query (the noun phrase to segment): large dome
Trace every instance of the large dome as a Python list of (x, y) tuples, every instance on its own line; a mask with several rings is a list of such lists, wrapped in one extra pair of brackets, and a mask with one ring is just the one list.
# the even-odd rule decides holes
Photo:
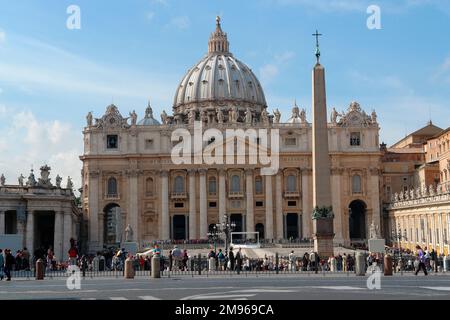
[(176, 92), (174, 102), (174, 109), (175, 113), (183, 113), (192, 108), (205, 107), (230, 106), (237, 106), (239, 109), (249, 107), (259, 112), (266, 107), (266, 102), (263, 90), (259, 81), (251, 69), (242, 62), (235, 58), (229, 51), (229, 44), (227, 38), (227, 34), (222, 31), (220, 24), (220, 18), (217, 18), (217, 23), (215, 32), (210, 36), (208, 54), (188, 71), (181, 81)]

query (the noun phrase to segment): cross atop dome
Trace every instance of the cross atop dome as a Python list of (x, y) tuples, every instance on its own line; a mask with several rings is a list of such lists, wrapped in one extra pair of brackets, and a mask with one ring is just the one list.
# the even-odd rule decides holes
[(208, 45), (208, 52), (209, 54), (224, 53), (229, 53), (229, 44), (226, 33), (222, 31), (220, 21), (221, 23), (221, 19), (219, 15), (216, 18), (216, 28), (215, 32), (211, 34)]

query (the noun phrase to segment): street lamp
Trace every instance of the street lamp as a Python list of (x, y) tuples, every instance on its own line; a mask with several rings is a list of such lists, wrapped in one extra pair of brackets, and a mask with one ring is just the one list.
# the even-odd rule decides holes
[(400, 268), (402, 268), (402, 259), (401, 244), (401, 240), (403, 240), (407, 241), (407, 236), (406, 231), (403, 235), (402, 232), (400, 224), (398, 224), (398, 231), (397, 231), (394, 229), (392, 229), (392, 238), (394, 241), (397, 240), (398, 247), (399, 253), (399, 260)]
[(225, 252), (229, 251), (228, 250), (228, 244), (231, 232), (235, 230), (236, 226), (237, 225), (233, 222), (229, 223), (229, 218), (227, 214), (224, 214), (223, 220), (221, 227), (222, 231), (225, 235)]
[(207, 234), (210, 239), (210, 240), (214, 242), (214, 251), (216, 255), (216, 247), (217, 241), (219, 237), (220, 231), (220, 224), (216, 224), (214, 225), (213, 225), (209, 232)]

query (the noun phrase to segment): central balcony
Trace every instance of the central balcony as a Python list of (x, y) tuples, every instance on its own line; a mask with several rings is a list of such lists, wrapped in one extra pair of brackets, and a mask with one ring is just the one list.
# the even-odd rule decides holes
[(297, 191), (285, 191), (284, 194), (284, 198), (298, 198), (300, 197), (300, 193)]
[(186, 192), (172, 192), (171, 195), (171, 199), (176, 200), (183, 200), (187, 199), (188, 195)]
[(240, 199), (244, 197), (244, 193), (241, 191), (236, 191), (234, 192), (229, 192), (228, 194), (228, 198), (231, 199)]

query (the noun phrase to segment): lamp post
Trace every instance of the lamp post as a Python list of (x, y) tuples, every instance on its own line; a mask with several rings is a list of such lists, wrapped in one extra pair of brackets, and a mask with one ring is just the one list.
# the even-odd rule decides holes
[(228, 252), (228, 244), (231, 232), (236, 228), (236, 224), (233, 222), (230, 223), (229, 218), (230, 217), (226, 214), (224, 214), (223, 220), (221, 227), (222, 231), (225, 235), (225, 252)]
[(208, 232), (207, 234), (210, 239), (210, 240), (214, 242), (214, 251), (216, 255), (217, 251), (217, 241), (219, 237), (220, 232), (219, 227), (220, 229), (220, 224), (215, 224), (210, 230), (209, 234)]
[(406, 232), (402, 235), (402, 232), (401, 227), (399, 222), (397, 232), (394, 228), (392, 231), (392, 239), (397, 241), (399, 253), (399, 259), (400, 269), (402, 269), (402, 259), (401, 244), (401, 240), (403, 240), (407, 241), (407, 237)]

